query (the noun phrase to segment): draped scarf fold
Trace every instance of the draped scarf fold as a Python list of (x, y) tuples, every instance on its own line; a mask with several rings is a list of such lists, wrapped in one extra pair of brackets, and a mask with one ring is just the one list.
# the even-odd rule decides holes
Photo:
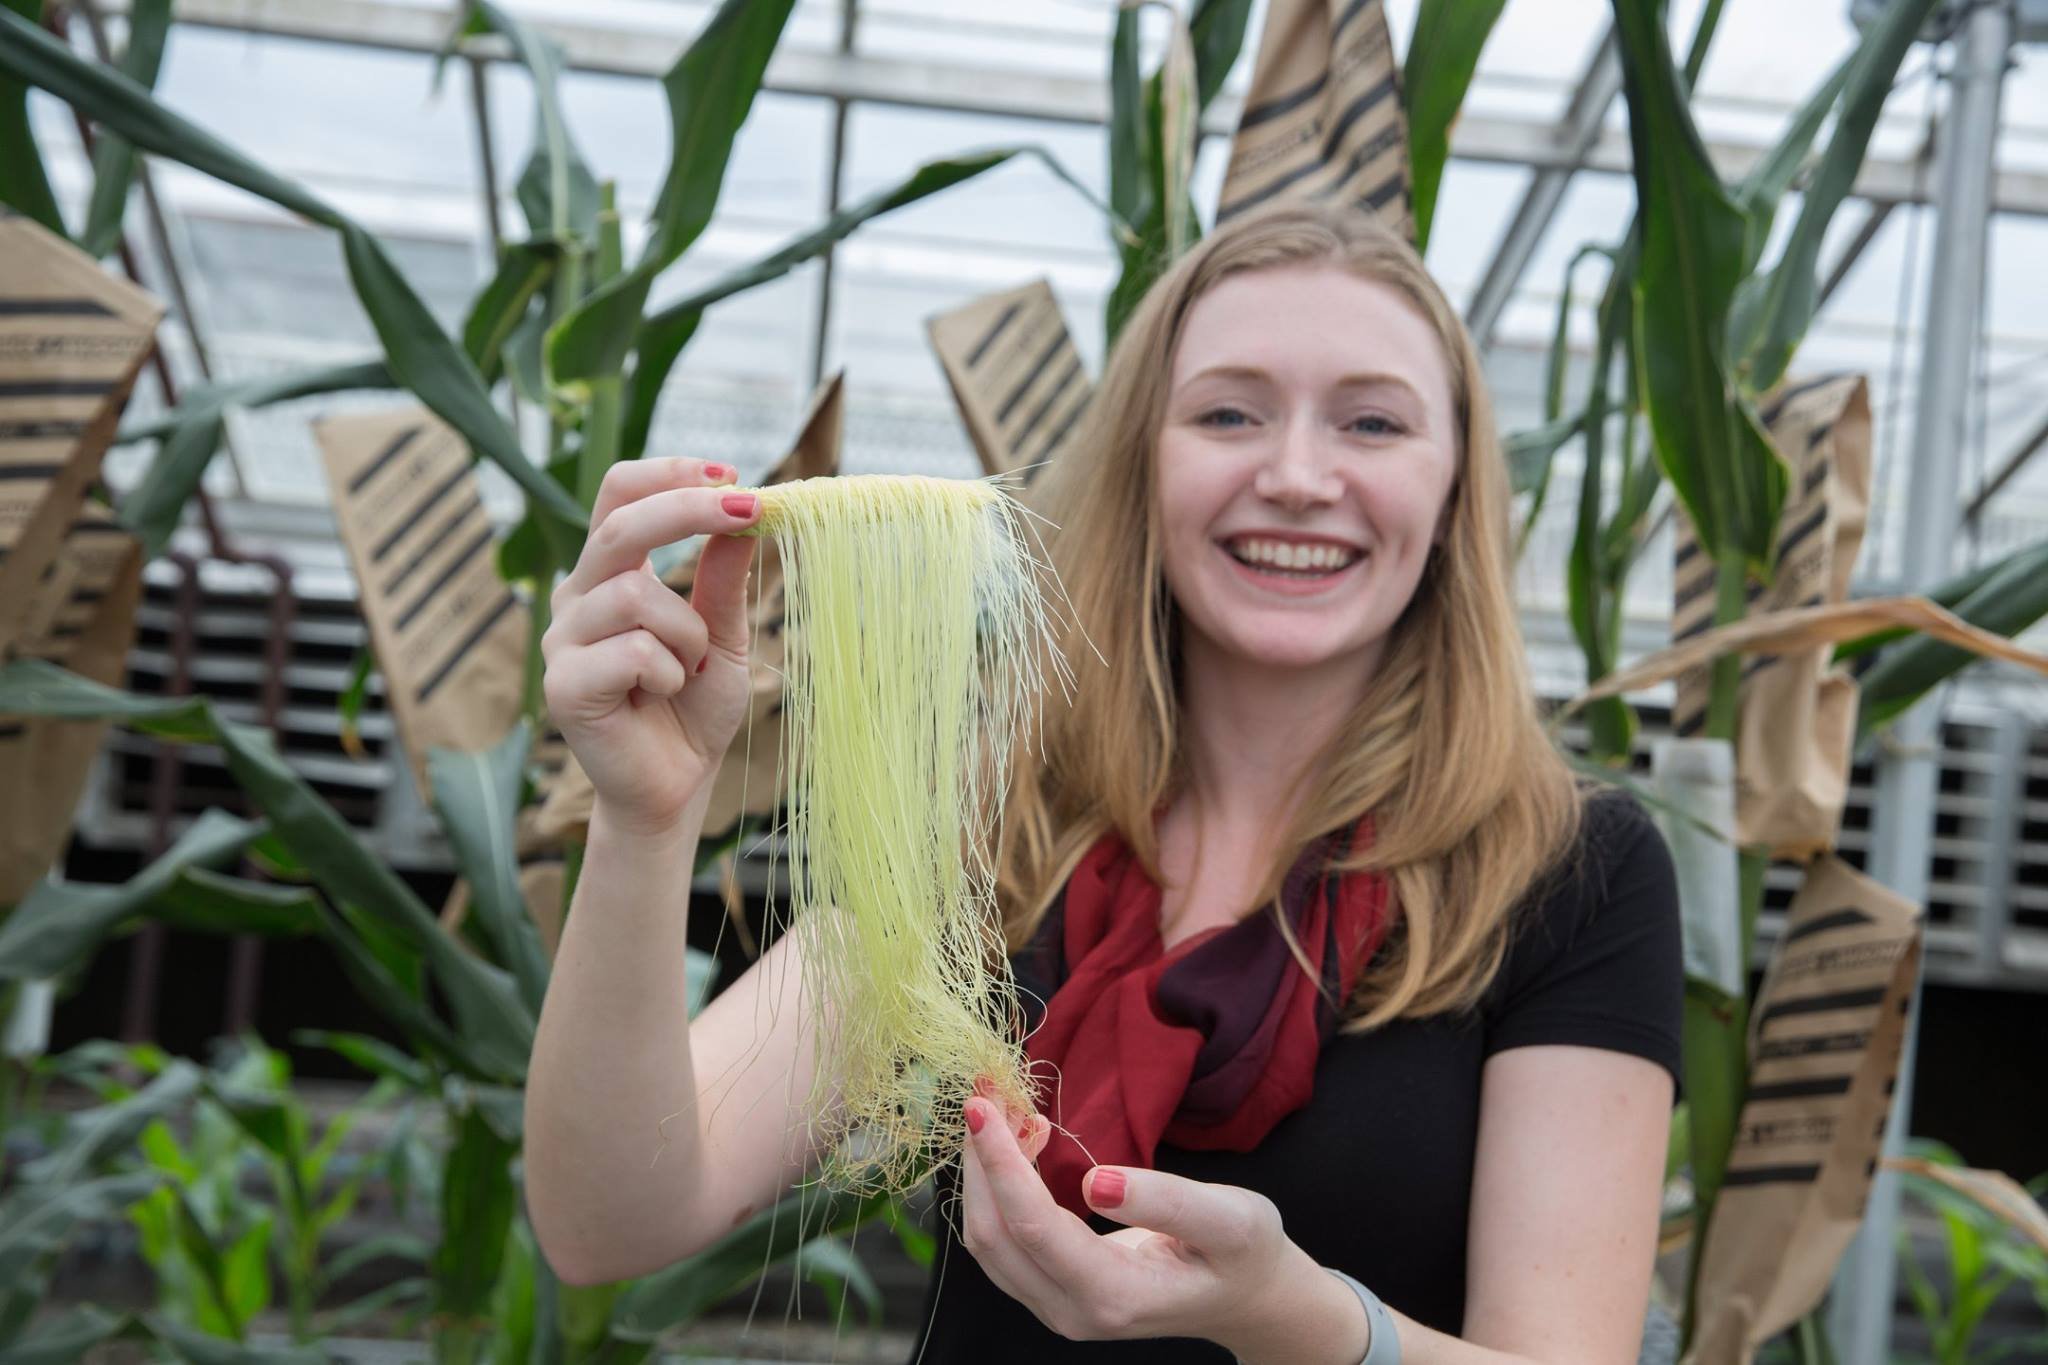
[(1369, 815), (1353, 831), (1335, 830), (1307, 847), (1284, 880), (1280, 906), (1315, 974), (1304, 973), (1267, 908), (1164, 948), (1160, 923), (1161, 892), (1117, 833), (1107, 834), (1086, 853), (1023, 954), (1018, 980), (1046, 998), (1041, 1014), (1027, 995), (1025, 1051), (1054, 1132), (1037, 1165), (1056, 1201), (1085, 1218), (1091, 1213), (1081, 1195), (1081, 1180), (1092, 1164), (1151, 1166), (1161, 1141), (1189, 1149), (1248, 1151), (1311, 1097), (1319, 1050), (1342, 1019), (1342, 1005), (1389, 932), (1395, 912), (1389, 882), (1378, 872), (1328, 872), (1347, 832), (1361, 849), (1373, 838)]

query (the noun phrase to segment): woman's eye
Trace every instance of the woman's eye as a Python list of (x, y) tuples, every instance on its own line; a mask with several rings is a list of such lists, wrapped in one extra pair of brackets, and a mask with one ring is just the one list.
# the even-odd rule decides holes
[(1350, 425), (1352, 429), (1368, 435), (1399, 435), (1405, 430), (1400, 423), (1391, 418), (1381, 414), (1368, 414), (1355, 419)]
[(1247, 415), (1238, 409), (1230, 407), (1222, 407), (1209, 410), (1197, 418), (1198, 424), (1212, 426), (1234, 427), (1250, 421)]

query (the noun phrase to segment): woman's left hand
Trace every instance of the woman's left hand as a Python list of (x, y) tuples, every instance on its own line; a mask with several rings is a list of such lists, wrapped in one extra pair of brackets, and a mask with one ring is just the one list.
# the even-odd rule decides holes
[(1247, 1188), (1199, 1182), (1144, 1168), (1096, 1166), (1084, 1179), (1084, 1198), (1102, 1216), (1130, 1225), (1102, 1236), (1054, 1199), (1033, 1164), (1049, 1130), (1047, 1119), (1034, 1113), (1023, 1126), (1023, 1145), (1000, 1105), (980, 1096), (966, 1101), (970, 1138), (962, 1158), (963, 1204), (962, 1241), (996, 1285), (1030, 1309), (1048, 1328), (1072, 1340), (1199, 1336), (1241, 1352), (1262, 1330), (1248, 1315), (1282, 1297), (1271, 1291), (1313, 1263), (1284, 1233), (1279, 1212), (1271, 1200)]

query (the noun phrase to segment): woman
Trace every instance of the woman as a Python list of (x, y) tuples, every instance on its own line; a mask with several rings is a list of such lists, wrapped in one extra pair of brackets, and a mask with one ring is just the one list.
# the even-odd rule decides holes
[[(1582, 794), (1538, 727), (1509, 584), (1507, 484), (1475, 353), (1454, 314), (1411, 250), (1362, 216), (1304, 206), (1231, 222), (1156, 282), (1117, 342), (1085, 431), (1048, 477), (1054, 562), (1090, 642), (1073, 650), (1079, 693), (1011, 784), (998, 891), (1050, 1117), (967, 1100), (968, 1147), (938, 1185), (956, 1204), (962, 1243), (943, 1233), (924, 1360), (1111, 1360), (1623, 1364), (1636, 1360), (1653, 1261), (1666, 1134), (1679, 1060), (1680, 945), (1669, 854), (1638, 806), (1615, 793)], [(737, 727), (746, 690), (744, 587), (752, 541), (724, 536), (756, 515), (752, 496), (719, 492), (731, 470), (679, 459), (614, 468), (545, 642), (549, 706), (598, 791), (586, 861), (537, 1038), (528, 1095), (527, 1180), (536, 1233), (565, 1280), (594, 1283), (647, 1272), (706, 1245), (803, 1175), (814, 1059), (789, 937), (688, 1023), (678, 985), (685, 883), (712, 776)], [(692, 533), (709, 533), (689, 606), (654, 582), (647, 551)], [(658, 1161), (649, 1135), (672, 1113)]]

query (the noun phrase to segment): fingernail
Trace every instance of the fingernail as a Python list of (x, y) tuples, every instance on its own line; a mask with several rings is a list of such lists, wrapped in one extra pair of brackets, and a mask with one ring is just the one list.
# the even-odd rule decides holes
[(708, 662), (708, 652), (699, 662), (693, 670), (693, 674), (701, 674)]
[(981, 1131), (986, 1121), (986, 1113), (978, 1106), (970, 1102), (965, 1108), (965, 1117), (970, 1133), (977, 1134)]
[(713, 483), (721, 483), (733, 478), (736, 472), (733, 467), (719, 463), (706, 463), (703, 468), (704, 476)]
[(1090, 1183), (1089, 1200), (1095, 1206), (1101, 1208), (1112, 1208), (1120, 1206), (1126, 1196), (1126, 1176), (1120, 1171), (1098, 1168), (1093, 1172)]
[(749, 493), (728, 495), (722, 499), (721, 506), (728, 515), (744, 518), (753, 517), (758, 505), (758, 495)]

